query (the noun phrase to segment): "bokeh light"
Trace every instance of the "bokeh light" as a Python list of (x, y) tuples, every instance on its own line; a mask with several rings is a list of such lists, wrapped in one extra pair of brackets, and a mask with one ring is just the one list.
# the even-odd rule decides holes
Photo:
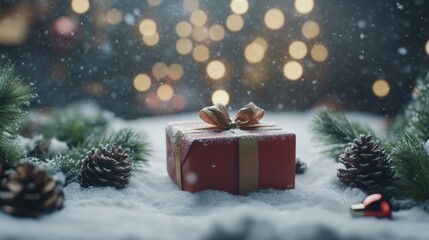
[(303, 74), (303, 68), (301, 64), (299, 62), (295, 61), (290, 61), (286, 63), (283, 68), (283, 73), (285, 77), (289, 80), (293, 81), (297, 80), (301, 78)]
[(190, 16), (190, 22), (195, 26), (200, 27), (205, 25), (207, 21), (207, 14), (202, 10), (197, 10), (193, 12), (192, 13)]
[(211, 79), (218, 80), (225, 76), (226, 70), (226, 68), (224, 63), (218, 60), (213, 60), (207, 65), (206, 70), (206, 71), (208, 75)]
[(188, 11), (191, 12), (192, 12), (198, 9), (199, 7), (199, 1), (197, 0), (184, 0), (183, 4), (183, 8)]
[(264, 17), (264, 22), (266, 26), (270, 29), (275, 30), (279, 29), (284, 25), (285, 19), (283, 12), (281, 10), (274, 8), (267, 11)]
[(181, 110), (185, 108), (187, 103), (186, 98), (182, 95), (175, 95), (174, 97), (173, 95), (172, 101), (172, 105), (175, 110)]
[(158, 62), (153, 65), (152, 70), (153, 75), (158, 79), (161, 79), (167, 76), (169, 69), (167, 65), (165, 63), (161, 62)]
[(390, 87), (388, 82), (386, 80), (382, 79), (378, 79), (373, 83), (372, 88), (373, 93), (378, 97), (384, 97), (388, 95), (390, 91)]
[(133, 85), (136, 90), (142, 92), (146, 91), (150, 88), (151, 84), (151, 78), (146, 74), (137, 74), (133, 80)]
[(187, 37), (191, 35), (192, 31), (192, 26), (189, 22), (185, 21), (180, 21), (176, 26), (176, 32), (178, 36), (183, 37)]
[(158, 6), (162, 3), (162, 0), (147, 0), (148, 4), (153, 7)]
[(244, 55), (247, 61), (251, 63), (257, 63), (261, 61), (264, 57), (265, 52), (263, 46), (260, 45), (260, 44), (252, 42), (253, 43), (248, 44), (245, 49)]
[(426, 43), (425, 48), (426, 53), (429, 55), (429, 39)]
[(142, 38), (144, 43), (149, 46), (156, 46), (154, 45), (158, 44), (160, 38), (158, 33), (156, 31), (153, 35), (147, 36), (144, 35)]
[(212, 95), (212, 103), (215, 104), (219, 103), (224, 105), (224, 106), (228, 105), (229, 101), (230, 101), (230, 97), (227, 91), (226, 91), (222, 89), (218, 89), (220, 90), (216, 90)]
[(208, 29), (205, 27), (195, 27), (192, 32), (192, 36), (194, 39), (195, 40), (199, 42), (206, 40), (208, 37)]
[(82, 14), (88, 11), (90, 7), (90, 5), (89, 0), (72, 0), (71, 3), (71, 7), (73, 11), (79, 14)]
[(174, 90), (173, 89), (169, 84), (166, 84), (159, 86), (157, 90), (157, 94), (158, 98), (162, 101), (168, 101), (172, 98), (174, 94)]
[(307, 47), (305, 43), (301, 41), (295, 41), (291, 43), (289, 47), (289, 53), (292, 58), (299, 59), (303, 59), (307, 54)]
[(239, 31), (243, 28), (244, 24), (244, 20), (243, 20), (242, 16), (236, 14), (232, 14), (228, 16), (226, 21), (226, 25), (229, 30), (234, 32)]
[(123, 19), (123, 15), (121, 11), (117, 9), (113, 8), (106, 13), (105, 18), (107, 23), (113, 25), (119, 24), (122, 20)]
[(193, 53), (192, 54), (194, 59), (199, 62), (203, 62), (209, 59), (210, 55), (209, 49), (206, 46), (202, 45), (198, 45), (193, 49)]
[(150, 36), (156, 33), (157, 31), (157, 26), (155, 22), (151, 19), (145, 19), (141, 21), (139, 25), (139, 29), (140, 33), (144, 36)]
[(193, 45), (191, 40), (187, 38), (180, 38), (176, 43), (176, 48), (177, 52), (183, 55), (189, 54), (192, 50), (193, 49)]
[(209, 38), (214, 41), (219, 41), (223, 39), (225, 35), (225, 31), (222, 25), (216, 24), (214, 25), (212, 25), (209, 29)]
[(295, 0), (295, 7), (298, 12), (304, 14), (306, 14), (312, 11), (314, 7), (314, 1), (312, 0)]
[(322, 62), (326, 60), (328, 56), (328, 51), (326, 47), (324, 45), (320, 44), (316, 44), (312, 47), (311, 52), (311, 56), (314, 61), (318, 62)]
[(307, 38), (310, 39), (314, 38), (318, 36), (320, 32), (320, 27), (318, 23), (311, 20), (307, 20), (303, 25), (301, 29), (302, 35)]
[(249, 8), (249, 4), (247, 0), (232, 0), (232, 2), (230, 4), (231, 10), (236, 14), (243, 14), (247, 12)]
[(263, 48), (265, 52), (268, 48), (268, 44), (267, 41), (263, 38), (262, 37), (258, 37), (254, 39), (253, 43), (258, 44), (262, 47), (263, 47)]
[(168, 74), (167, 74), (169, 78), (173, 80), (177, 80), (181, 78), (184, 74), (184, 70), (181, 64), (174, 63), (170, 65), (168, 69)]

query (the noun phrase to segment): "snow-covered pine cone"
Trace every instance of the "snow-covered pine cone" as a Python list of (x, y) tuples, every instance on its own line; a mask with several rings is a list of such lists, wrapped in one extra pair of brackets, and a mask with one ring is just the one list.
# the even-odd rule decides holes
[(120, 147), (116, 147), (108, 144), (104, 146), (101, 145), (97, 148), (92, 148), (87, 154), (82, 165), (80, 177), (80, 183), (82, 187), (95, 186), (113, 186), (117, 188), (122, 188), (129, 183), (132, 167), (132, 163), (127, 153)]
[(62, 183), (57, 182), (49, 176), (45, 170), (40, 169), (34, 165), (28, 162), (26, 163), (22, 163), (15, 168), (17, 170), (5, 173), (0, 183), (0, 207), (4, 212), (21, 217), (37, 217), (45, 213), (49, 213), (60, 209), (63, 207), (64, 197)]
[(340, 180), (341, 181), (351, 187), (357, 187), (368, 193), (379, 192), (384, 192), (386, 187), (389, 187), (393, 180), (394, 172), (390, 165), (390, 157), (386, 153), (384, 148), (379, 148), (379, 140), (373, 141), (372, 138), (372, 134), (368, 132), (367, 136), (362, 134), (351, 142), (346, 149), (344, 153), (340, 155), (339, 160), (340, 163), (344, 164), (345, 169), (338, 169), (337, 175)]

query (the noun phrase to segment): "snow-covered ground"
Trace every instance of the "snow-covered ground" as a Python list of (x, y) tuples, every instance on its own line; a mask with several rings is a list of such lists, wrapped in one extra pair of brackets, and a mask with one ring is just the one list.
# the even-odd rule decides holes
[[(152, 117), (129, 121), (118, 119), (112, 122), (112, 128), (127, 127), (146, 131), (152, 143), (153, 153), (150, 159), (150, 165), (142, 171), (135, 172), (128, 187), (119, 191), (111, 187), (82, 189), (76, 182), (65, 187), (66, 200), (64, 210), (36, 219), (19, 219), (0, 213), (0, 239), (187, 239), (363, 239), (429, 239), (429, 214), (417, 207), (407, 210), (395, 212), (393, 219), (353, 218), (349, 213), (350, 205), (361, 201), (366, 195), (356, 189), (349, 189), (338, 182), (336, 175), (336, 169), (341, 166), (333, 160), (320, 155), (316, 146), (320, 143), (310, 134), (309, 127), (315, 112), (305, 113), (266, 113), (263, 121), (274, 122), (297, 135), (297, 157), (307, 163), (308, 169), (305, 174), (296, 176), (296, 189), (283, 191), (269, 190), (253, 193), (247, 196), (236, 196), (217, 191), (205, 191), (194, 194), (179, 190), (167, 174), (165, 158), (165, 123), (172, 121), (197, 119), (197, 113), (162, 117)], [(382, 119), (366, 115), (350, 114), (351, 119), (367, 123), (376, 129), (378, 135), (383, 134), (384, 124)]]

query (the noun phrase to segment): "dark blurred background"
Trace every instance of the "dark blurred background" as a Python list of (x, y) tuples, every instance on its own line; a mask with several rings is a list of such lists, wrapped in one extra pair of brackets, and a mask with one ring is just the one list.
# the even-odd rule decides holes
[(123, 117), (131, 118), (155, 114), (165, 114), (197, 110), (214, 102), (221, 102), (236, 109), (251, 101), (266, 109), (276, 111), (303, 110), (320, 105), (341, 109), (354, 110), (393, 116), (404, 107), (414, 89), (416, 79), (424, 74), (429, 66), (429, 1), (419, 0), (390, 1), (386, 0), (339, 0), (335, 1), (291, 0), (287, 1), (227, 0), (212, 1), (204, 0), (135, 0), (79, 0), (65, 1), (43, 0), (0, 0), (0, 62), (14, 64), (18, 74), (35, 84), (39, 98), (32, 106), (38, 108), (60, 107), (76, 101), (91, 100)]

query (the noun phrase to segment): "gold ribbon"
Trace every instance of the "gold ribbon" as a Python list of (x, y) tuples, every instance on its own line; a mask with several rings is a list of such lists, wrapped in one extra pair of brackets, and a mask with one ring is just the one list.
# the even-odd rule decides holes
[(237, 112), (236, 117), (234, 121), (232, 121), (227, 110), (224, 105), (220, 104), (219, 103), (213, 106), (203, 108), (199, 113), (199, 117), (204, 121), (210, 124), (215, 125), (221, 129), (242, 128), (248, 127), (258, 123), (260, 119), (264, 116), (264, 110), (258, 107), (252, 102), (249, 102), (245, 107), (241, 109)]
[[(236, 128), (264, 129), (271, 130), (277, 130), (279, 128), (272, 124), (259, 124), (259, 120), (264, 116), (264, 110), (258, 107), (252, 102), (251, 102), (237, 112), (235, 120), (232, 121), (226, 108), (221, 104), (217, 104), (213, 106), (203, 108), (199, 113), (200, 118), (207, 123), (217, 126), (215, 127), (201, 128), (181, 130), (177, 130), (175, 137), (174, 150), (176, 182), (179, 188), (183, 189), (182, 179), (181, 158), (181, 148), (185, 135), (188, 134), (200, 133), (212, 129), (213, 130), (219, 129), (226, 130)], [(258, 138), (246, 137), (250, 134), (239, 134), (239, 194), (243, 195), (258, 189), (259, 181), (259, 157)]]

